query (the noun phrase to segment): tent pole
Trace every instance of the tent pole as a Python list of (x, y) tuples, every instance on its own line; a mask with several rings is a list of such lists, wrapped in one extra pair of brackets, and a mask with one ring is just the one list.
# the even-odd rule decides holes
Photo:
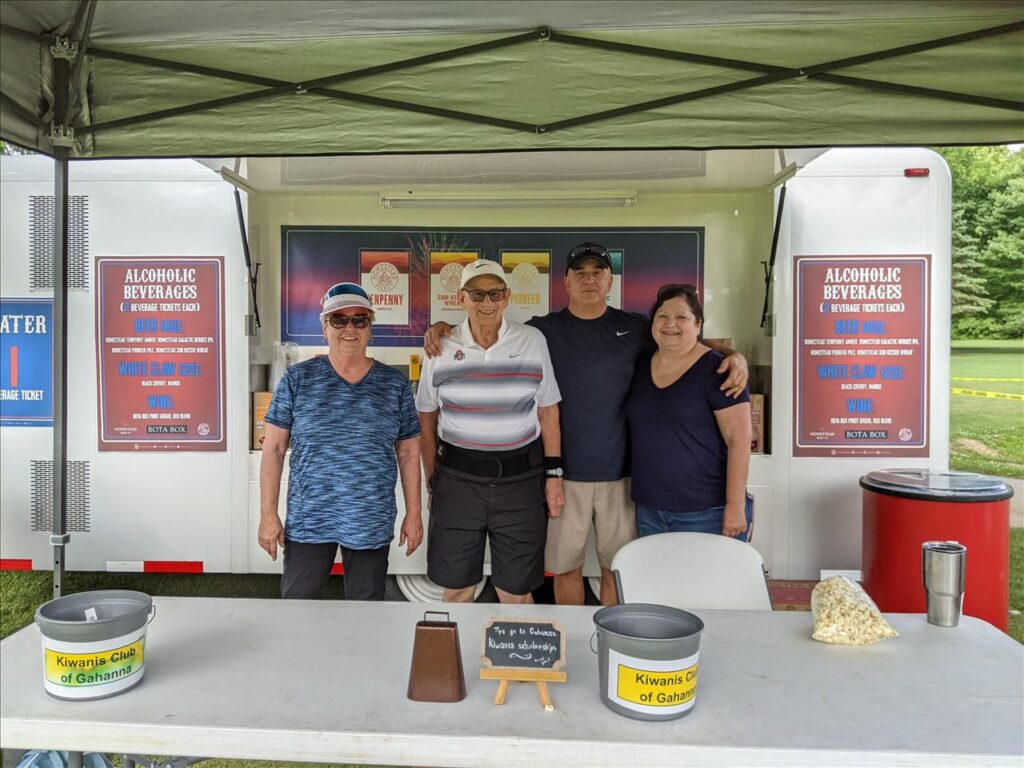
[[(53, 383), (52, 532), (50, 541), (53, 548), (53, 598), (62, 596), (65, 567), (65, 549), (70, 537), (67, 531), (66, 507), (67, 497), (66, 477), (67, 459), (67, 291), (68, 251), (68, 184), (70, 147), (55, 145), (53, 272), (53, 349), (54, 379)], [(55, 125), (64, 127), (69, 107), (69, 84), (71, 63), (68, 59), (54, 58), (54, 105)]]

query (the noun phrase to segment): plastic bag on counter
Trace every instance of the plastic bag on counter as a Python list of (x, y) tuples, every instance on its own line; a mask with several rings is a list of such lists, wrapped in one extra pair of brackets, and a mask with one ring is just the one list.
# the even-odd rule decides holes
[(859, 584), (844, 576), (833, 576), (816, 585), (811, 594), (811, 606), (814, 622), (813, 638), (823, 642), (850, 645), (866, 645), (874, 643), (882, 639), (899, 636), (880, 613), (876, 605)]

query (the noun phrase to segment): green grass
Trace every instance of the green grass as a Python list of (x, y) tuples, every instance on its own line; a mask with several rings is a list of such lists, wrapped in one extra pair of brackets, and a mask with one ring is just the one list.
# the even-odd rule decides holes
[[(1011, 400), (953, 393), (950, 403), (950, 465), (952, 469), (1006, 477), (1024, 478), (1024, 400)], [(955, 341), (951, 353), (951, 384), (953, 388), (1018, 395), (1024, 395), (1024, 340), (1005, 341)], [(1017, 381), (957, 381), (966, 378), (991, 379), (1009, 379)]]
[(1024, 338), (1020, 339), (1012, 339), (1008, 340), (992, 339), (952, 340), (951, 345), (954, 350), (959, 349), (980, 349), (1003, 350), (1016, 350), (1024, 354)]
[(1019, 642), (1024, 643), (1024, 529), (1011, 529), (1010, 534), (1009, 603), (1011, 612), (1009, 623), (1008, 634)]

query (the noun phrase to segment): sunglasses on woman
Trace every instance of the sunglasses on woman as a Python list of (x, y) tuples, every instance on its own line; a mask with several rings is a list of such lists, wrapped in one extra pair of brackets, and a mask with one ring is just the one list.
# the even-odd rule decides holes
[(366, 329), (370, 324), (370, 319), (369, 315), (346, 316), (338, 314), (333, 314), (328, 316), (328, 321), (331, 326), (336, 329), (346, 328), (350, 322), (356, 329)]

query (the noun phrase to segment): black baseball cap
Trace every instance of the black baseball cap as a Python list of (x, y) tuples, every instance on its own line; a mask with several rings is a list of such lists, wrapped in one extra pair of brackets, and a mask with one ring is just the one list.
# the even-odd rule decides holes
[(595, 243), (586, 242), (578, 245), (571, 249), (566, 262), (566, 273), (571, 270), (580, 268), (583, 262), (588, 259), (594, 259), (600, 262), (602, 266), (611, 270), (612, 266), (611, 258), (607, 249), (603, 246)]

